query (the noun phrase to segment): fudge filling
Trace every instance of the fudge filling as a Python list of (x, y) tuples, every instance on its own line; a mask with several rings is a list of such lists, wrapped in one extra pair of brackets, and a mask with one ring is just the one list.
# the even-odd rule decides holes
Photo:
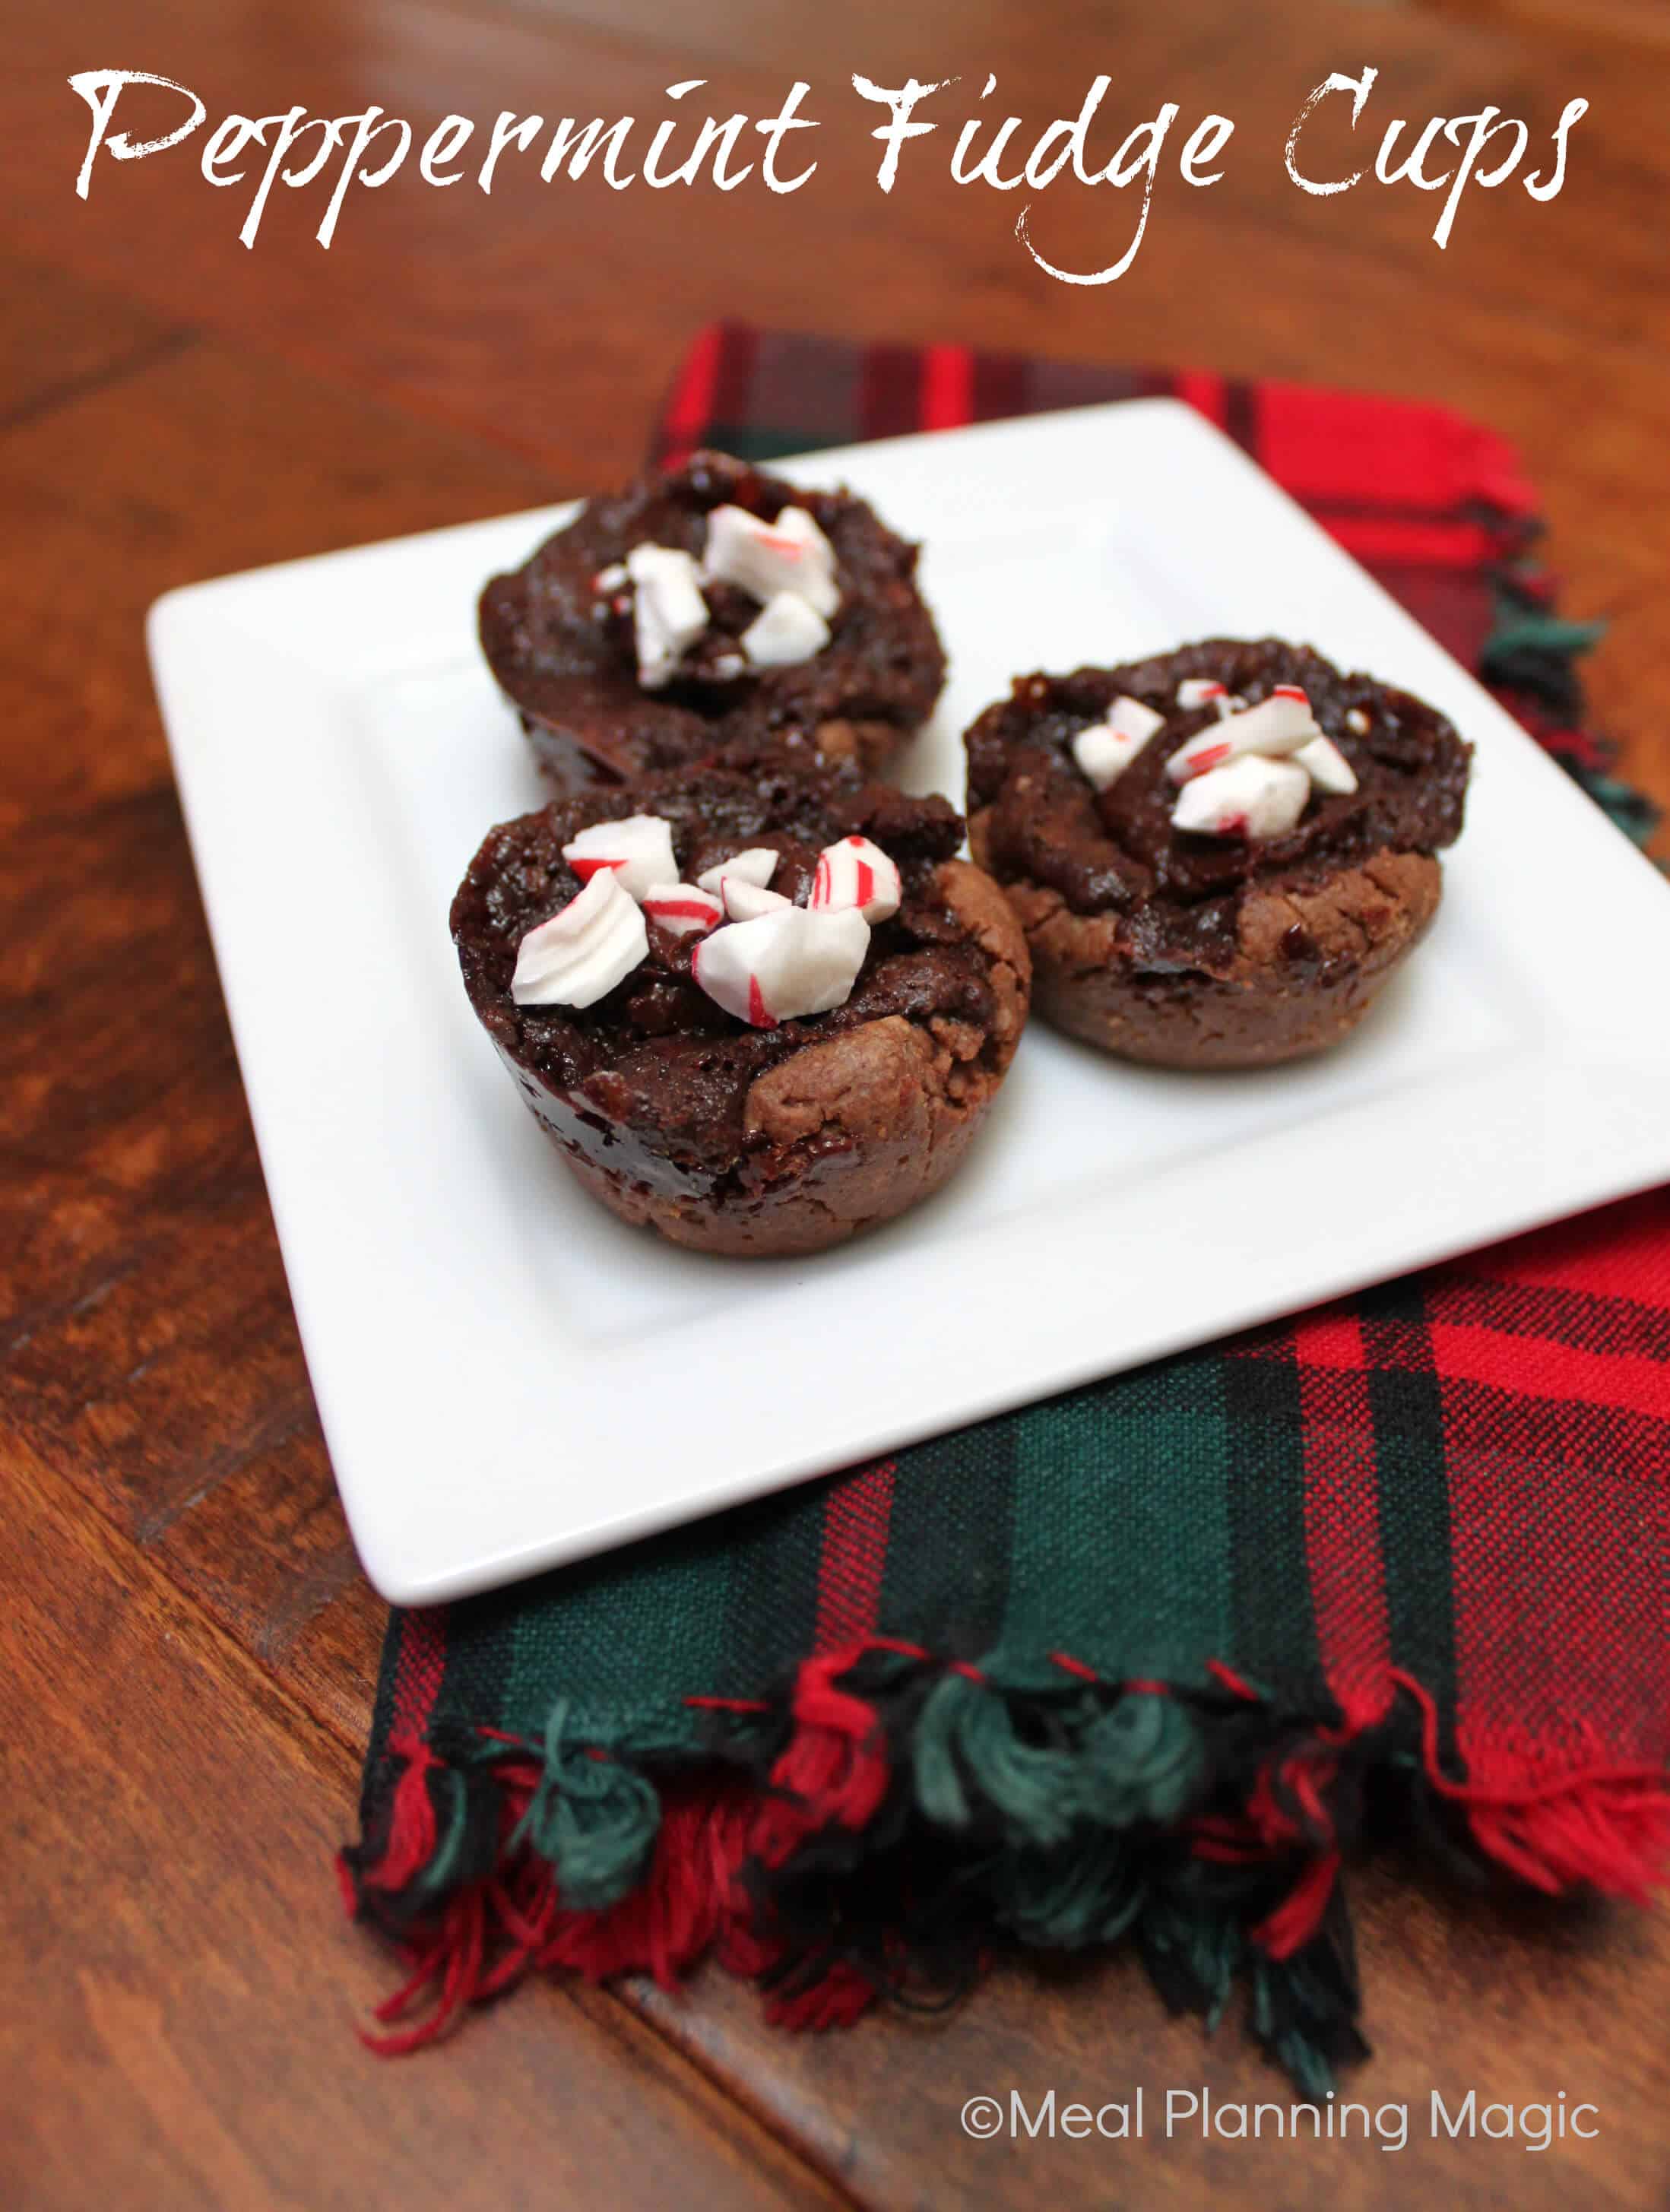
[(483, 646), (497, 681), (529, 720), (568, 735), (619, 775), (638, 775), (710, 755), (716, 744), (759, 742), (843, 723), (914, 728), (931, 709), (944, 678), (944, 654), (914, 582), (916, 549), (886, 529), (866, 504), (846, 494), (809, 491), (722, 455), (704, 453), (616, 497), (593, 499), (519, 569), (489, 580), (479, 609)]
[(1010, 698), (982, 714), (968, 734), (970, 811), (987, 810), (987, 855), (999, 880), (1025, 879), (1055, 891), (1074, 914), (1119, 913), (1139, 972), (1227, 972), (1236, 957), (1236, 914), (1249, 885), (1302, 891), (1381, 851), (1432, 853), (1453, 842), (1460, 830), (1470, 752), (1446, 719), (1412, 696), (1335, 668), (1310, 649), (1272, 639), (1251, 642), (1213, 640), (1116, 669), (1017, 678)]
[[(600, 1156), (635, 1129), (671, 1156), (678, 1176), (705, 1186), (733, 1169), (747, 1148), (746, 1101), (754, 1081), (803, 1048), (866, 1023), (897, 1015), (977, 1051), (998, 1015), (987, 957), (934, 887), (935, 871), (960, 848), (963, 823), (950, 805), (835, 775), (805, 776), (750, 759), (743, 768), (720, 766), (668, 775), (633, 789), (640, 821), (665, 824), (677, 875), (646, 888), (641, 905), (615, 882), (600, 845), (619, 836), (608, 812), (618, 794), (565, 799), (494, 830), (477, 856), (452, 906), (452, 929), (472, 1002), (505, 1055), (545, 1093), (567, 1094), (575, 1124), (563, 1133), (584, 1143), (588, 1110)], [(825, 1011), (759, 1025), (732, 974), (701, 974), (717, 947), (792, 910), (802, 922), (844, 915), (868, 936), (842, 1000)], [(518, 1003), (513, 986), (525, 945), (586, 894), (604, 909), (610, 890), (631, 910), (643, 947), (620, 911), (581, 947), (581, 960), (619, 963), (619, 978), (585, 1005)], [(631, 830), (632, 859), (647, 868), (653, 831)], [(728, 922), (715, 927), (713, 904), (723, 906)], [(657, 913), (658, 905), (703, 911)]]

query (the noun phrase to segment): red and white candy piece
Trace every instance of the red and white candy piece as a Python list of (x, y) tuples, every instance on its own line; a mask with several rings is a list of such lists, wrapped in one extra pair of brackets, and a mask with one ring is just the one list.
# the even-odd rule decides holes
[(634, 587), (635, 641), (640, 684), (646, 689), (661, 688), (671, 680), (685, 650), (708, 628), (709, 614), (699, 585), (700, 572), (692, 556), (684, 551), (645, 543), (629, 550), (625, 564)]
[(1333, 741), (1324, 735), (1310, 740), (1292, 756), (1296, 763), (1305, 769), (1317, 790), (1330, 795), (1349, 795), (1358, 789), (1358, 781), (1348, 761)]
[(727, 1012), (755, 1027), (770, 1027), (792, 1018), (829, 1011), (845, 1002), (862, 966), (870, 940), (870, 927), (855, 908), (815, 911), (786, 904), (780, 909), (718, 930), (694, 948), (691, 973), (698, 986)]
[(512, 981), (512, 996), (517, 1005), (588, 1006), (606, 994), (642, 961), (647, 952), (647, 934), (642, 913), (610, 870), (595, 874), (562, 909), (522, 937)]
[(1098, 791), (1106, 789), (1125, 771), (1164, 722), (1165, 717), (1128, 695), (1120, 695), (1114, 702), (1104, 721), (1081, 729), (1072, 742), (1075, 761), (1087, 779)]
[(720, 895), (726, 915), (732, 921), (747, 921), (773, 911), (791, 907), (793, 902), (779, 893), (755, 884), (733, 873), (727, 873), (721, 878)]
[(1175, 696), (1175, 705), (1181, 711), (1193, 711), (1208, 704), (1215, 704), (1221, 718), (1234, 711), (1236, 702), (1225, 685), (1215, 679), (1189, 678), (1180, 682)]
[(897, 866), (869, 839), (854, 834), (823, 849), (819, 855), (808, 901), (810, 909), (820, 911), (856, 908), (872, 927), (898, 912), (902, 899), (902, 880)]
[(1167, 775), (1181, 784), (1244, 755), (1260, 755), (1270, 759), (1290, 754), (1321, 733), (1304, 690), (1294, 686), (1277, 686), (1265, 700), (1198, 732), (1167, 760)]
[(829, 641), (830, 634), (827, 623), (811, 603), (796, 592), (783, 589), (772, 596), (755, 619), (741, 635), (739, 643), (748, 663), (756, 668), (797, 665), (815, 657)]
[(780, 858), (774, 848), (746, 848), (702, 872), (696, 879), (699, 886), (722, 897), (722, 881), (727, 874), (762, 887), (769, 883)]
[(585, 827), (562, 849), (562, 856), (585, 882), (601, 871), (613, 871), (624, 890), (635, 899), (643, 897), (652, 885), (676, 879), (678, 874), (670, 823), (662, 817), (639, 815)]
[(772, 525), (737, 506), (726, 503), (710, 511), (702, 568), (706, 578), (735, 585), (765, 604), (786, 591), (796, 594), (823, 618), (832, 617), (840, 601), (834, 549), (808, 510), (792, 506), (783, 507)]
[(651, 884), (643, 894), (640, 906), (644, 915), (676, 937), (707, 933), (718, 926), (725, 917), (724, 902), (713, 892), (681, 882), (665, 882)]
[(1260, 755), (1244, 755), (1190, 780), (1180, 793), (1170, 817), (1175, 828), (1200, 835), (1253, 840), (1278, 837), (1296, 825), (1309, 799), (1311, 786), (1306, 771), (1289, 760), (1273, 760)]

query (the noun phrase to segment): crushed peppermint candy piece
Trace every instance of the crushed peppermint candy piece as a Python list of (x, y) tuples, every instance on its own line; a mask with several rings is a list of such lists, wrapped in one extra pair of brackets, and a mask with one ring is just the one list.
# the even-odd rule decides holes
[(1168, 759), (1165, 771), (1174, 782), (1183, 783), (1244, 755), (1257, 755), (1272, 759), (1294, 752), (1322, 732), (1315, 720), (1307, 695), (1297, 687), (1278, 685), (1263, 702), (1231, 714), (1198, 732)]
[(639, 682), (646, 689), (660, 689), (671, 680), (684, 652), (708, 628), (709, 616), (699, 584), (700, 572), (692, 556), (686, 552), (645, 543), (630, 550), (625, 564), (635, 589), (633, 606)]
[(722, 880), (728, 874), (763, 887), (770, 882), (780, 857), (774, 848), (757, 848), (745, 849), (701, 872), (696, 880), (701, 888), (722, 896)]
[(1311, 783), (1306, 772), (1291, 762), (1248, 753), (1191, 779), (1179, 793), (1170, 818), (1175, 829), (1205, 836), (1265, 839), (1280, 836), (1296, 825), (1309, 798)]
[(1300, 748), (1292, 757), (1295, 763), (1305, 769), (1317, 790), (1331, 795), (1348, 795), (1358, 790), (1358, 780), (1347, 760), (1337, 746), (1326, 736), (1320, 736)]
[(601, 871), (613, 871), (624, 890), (635, 899), (642, 897), (652, 885), (676, 878), (678, 873), (670, 823), (658, 816), (639, 815), (588, 826), (562, 848), (563, 857), (585, 882)]
[(1366, 736), (1372, 726), (1370, 716), (1362, 708), (1353, 708), (1347, 712), (1345, 720), (1346, 728), (1355, 735)]
[(830, 634), (827, 623), (811, 603), (793, 591), (783, 589), (769, 599), (757, 617), (741, 635), (739, 642), (747, 661), (756, 668), (794, 665), (813, 658), (829, 643)]
[(622, 886), (616, 873), (605, 868), (592, 875), (572, 902), (521, 938), (511, 986), (513, 1000), (520, 1006), (563, 1005), (582, 1009), (599, 1000), (646, 957), (648, 936), (641, 910)]
[(725, 904), (715, 893), (681, 882), (665, 882), (650, 884), (641, 899), (642, 914), (673, 935), (680, 938), (699, 932), (704, 933), (718, 926), (725, 916)]
[(834, 549), (810, 512), (792, 505), (782, 509), (771, 525), (739, 507), (726, 503), (710, 511), (702, 565), (705, 578), (735, 585), (766, 605), (783, 592), (793, 592), (823, 619), (833, 615), (840, 602)]
[(1163, 726), (1165, 717), (1126, 694), (1115, 698), (1103, 722), (1089, 726), (1077, 733), (1072, 744), (1075, 761), (1090, 782), (1099, 791), (1108, 788), (1140, 753), (1155, 732)]
[(817, 912), (786, 904), (781, 908), (717, 930), (694, 948), (691, 973), (698, 986), (727, 1012), (755, 1027), (771, 1027), (788, 1019), (830, 1011), (846, 1001), (860, 969), (871, 939), (869, 926), (855, 908)]
[(592, 589), (599, 593), (611, 594), (622, 592), (629, 586), (631, 574), (624, 562), (615, 562), (596, 574), (592, 580)]
[(793, 902), (781, 894), (754, 884), (732, 873), (721, 876), (720, 894), (726, 915), (732, 921), (748, 921), (770, 911), (791, 907)]
[(902, 899), (902, 878), (895, 862), (870, 840), (854, 834), (823, 849), (818, 858), (807, 906), (813, 910), (857, 909), (872, 927), (898, 912)]
[(1215, 704), (1221, 718), (1233, 711), (1233, 696), (1221, 682), (1213, 679), (1189, 678), (1180, 682), (1175, 696), (1175, 704), (1180, 710), (1193, 711), (1210, 703)]

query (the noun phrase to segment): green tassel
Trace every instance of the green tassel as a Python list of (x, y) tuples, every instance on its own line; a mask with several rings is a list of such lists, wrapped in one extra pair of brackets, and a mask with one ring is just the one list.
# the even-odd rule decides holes
[(1047, 1849), (1062, 1841), (1072, 1829), (1077, 1806), (1074, 1755), (1064, 1748), (1029, 1744), (1017, 1733), (1009, 1700), (988, 1684), (950, 1673), (931, 1692), (918, 1719), (914, 1753), (916, 1794), (921, 1810), (932, 1822), (951, 1828), (967, 1827), (975, 1816), (970, 1788), (983, 1804), (999, 1812), (1012, 1835)]
[[(1612, 821), (1636, 844), (1643, 847), (1651, 840), (1661, 818), (1661, 811), (1644, 793), (1610, 775), (1579, 767), (1570, 770), (1588, 794), (1605, 811)], [(1660, 866), (1670, 866), (1670, 863), (1661, 862)]]
[(1093, 1721), (1081, 1738), (1078, 1783), (1082, 1808), (1090, 1820), (1111, 1827), (1125, 1827), (1140, 1820), (1173, 1824), (1191, 1808), (1203, 1789), (1205, 1761), (1199, 1731), (1192, 1715), (1173, 1697), (1133, 1692)]
[(420, 1899), (447, 1895), (462, 1877), (471, 1838), (471, 1791), (466, 1774), (452, 1766), (432, 1765), (426, 1778), (438, 1828), (435, 1846), (428, 1862), (418, 1869), (410, 1887), (415, 1907)]
[(998, 1917), (1022, 1942), (1043, 1947), (1076, 1948), (1116, 1939), (1130, 1927), (1145, 1905), (1145, 1890), (1124, 1838), (1093, 1830), (1082, 1830), (1067, 1848), (1054, 1853), (1023, 1851), (1006, 1856), (1002, 1868), (1003, 1893), (996, 1901)]
[(524, 1843), (552, 1865), (563, 1906), (585, 1911), (605, 1909), (632, 1891), (641, 1876), (659, 1830), (661, 1804), (653, 1785), (620, 1756), (591, 1757), (589, 1747), (565, 1744), (563, 1738), (570, 1707), (561, 1700), (551, 1713), (544, 1740), (544, 1773), (512, 1839), (513, 1847)]
[(1606, 635), (1608, 626), (1605, 621), (1579, 623), (1540, 611), (1521, 612), (1500, 607), (1495, 625), (1484, 652), (1486, 667), (1500, 659), (1525, 650), (1568, 659), (1587, 653)]
[(1151, 1978), (1173, 2009), (1186, 2004), (1204, 2014), (1207, 2033), (1215, 2032), (1226, 2008), (1246, 1947), (1235, 1913), (1204, 1894), (1189, 1869), (1183, 1869), (1181, 1881), (1150, 1893), (1135, 1931)]
[(1320, 2100), (1333, 2093), (1335, 2075), (1327, 2057), (1308, 2033), (1304, 2017), (1309, 2009), (1303, 1973), (1286, 1963), (1275, 1961), (1253, 1949), (1249, 1960), (1251, 1990), (1249, 2023), (1254, 2034), (1309, 2098)]

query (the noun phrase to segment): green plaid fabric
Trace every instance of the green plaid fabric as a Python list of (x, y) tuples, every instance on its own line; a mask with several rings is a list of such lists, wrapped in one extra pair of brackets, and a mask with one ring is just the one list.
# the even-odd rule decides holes
[[(1670, 1196), (1659, 1192), (1330, 1307), (1032, 1407), (507, 1592), (392, 1620), (365, 1774), (361, 1839), (342, 1858), (353, 1909), (402, 1948), (411, 1978), (383, 2008), (382, 2048), (410, 2049), (533, 1967), (674, 1976), (709, 1948), (761, 1981), (786, 2025), (834, 2025), (875, 1998), (940, 2002), (998, 1943), (1137, 1942), (1164, 2001), (1216, 2016), (1242, 1982), (1254, 2033), (1312, 2091), (1362, 2045), (1343, 1879), (1351, 1850), (1382, 1826), (1550, 1892), (1584, 1884), (1639, 1896), (1670, 1848), (1670, 1654), (1664, 1595), (1670, 1527)], [(671, 396), (657, 452), (713, 441), (756, 457), (987, 415), (1172, 389), (1226, 426), (1460, 653), (1634, 835), (1652, 818), (1581, 729), (1573, 655), (1591, 640), (1559, 619), (1531, 558), (1534, 506), (1511, 451), (1442, 410), (1205, 377), (1067, 368), (948, 349), (863, 349), (726, 325), (703, 334)]]

